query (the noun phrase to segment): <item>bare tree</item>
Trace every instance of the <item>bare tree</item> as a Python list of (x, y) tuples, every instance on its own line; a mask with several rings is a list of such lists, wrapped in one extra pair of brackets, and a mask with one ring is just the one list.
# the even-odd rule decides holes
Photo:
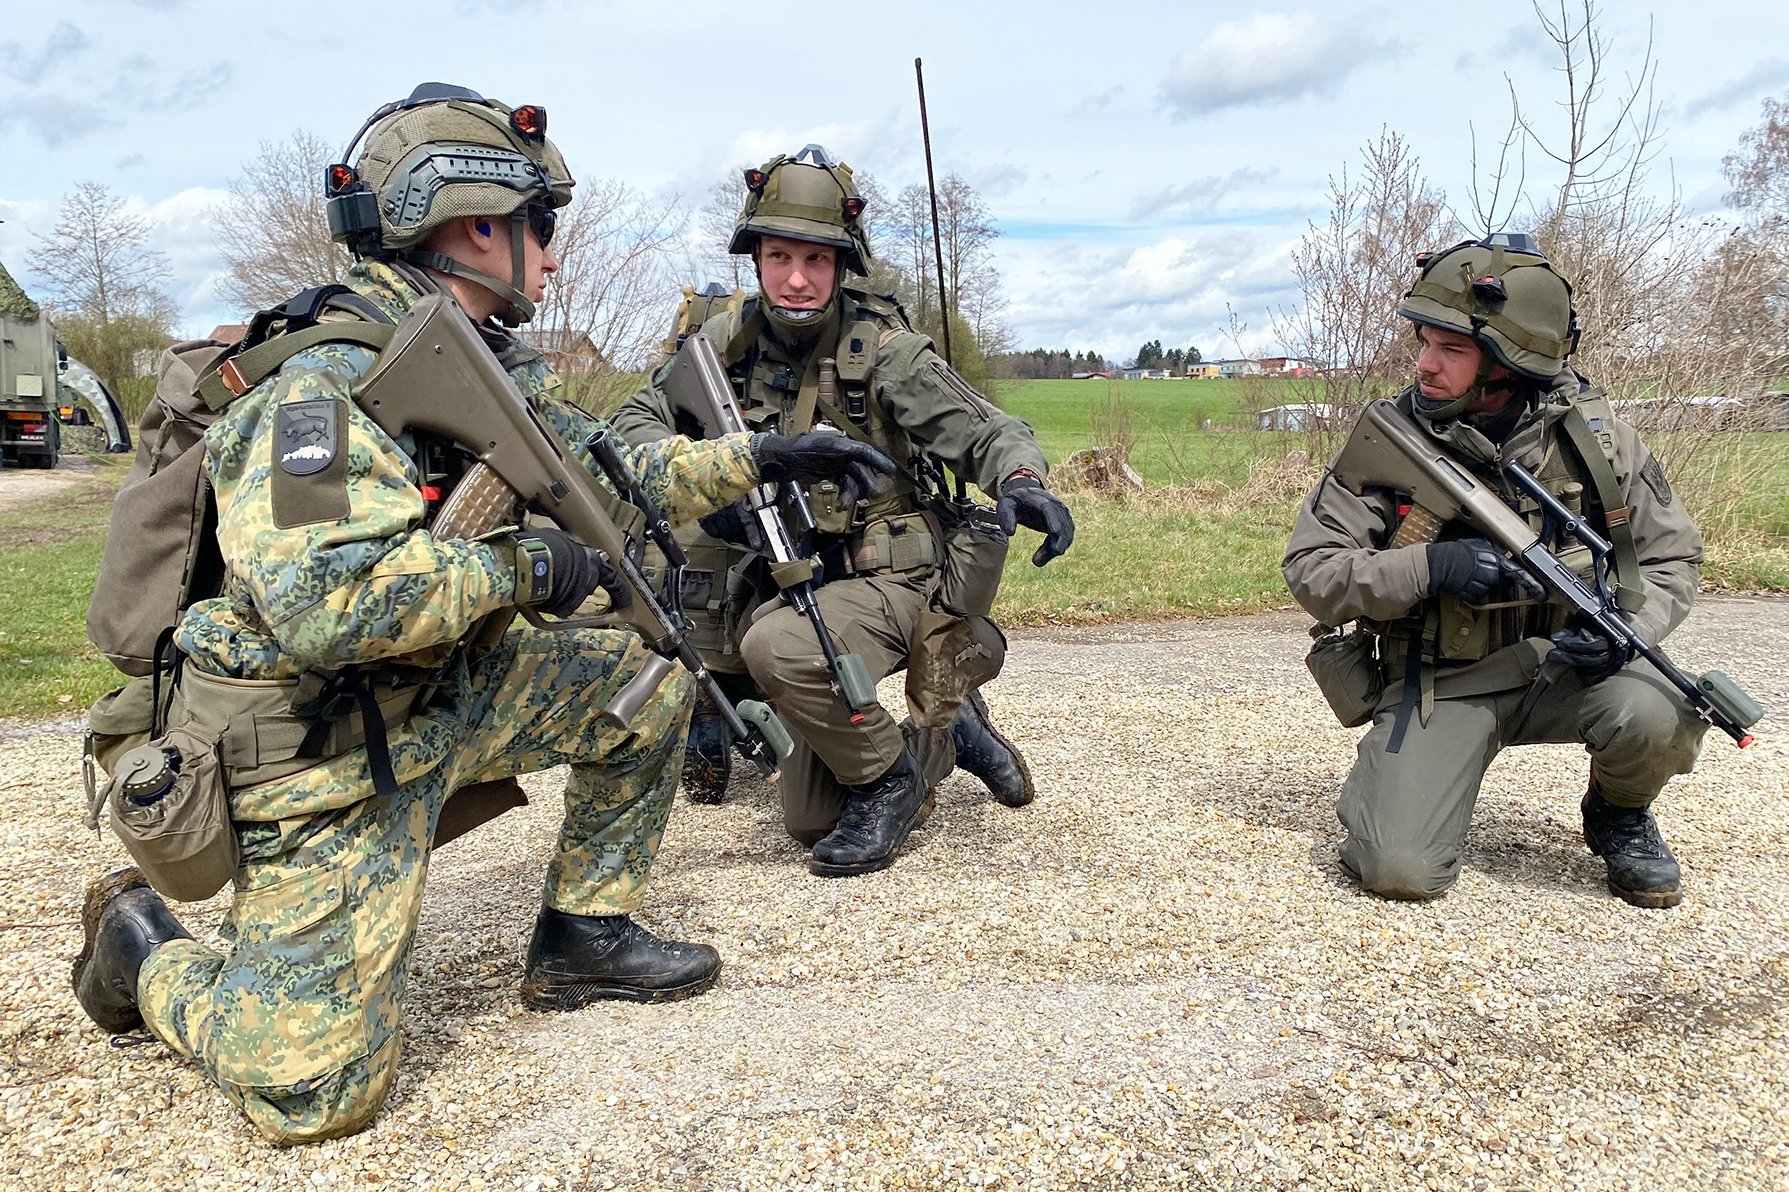
[(261, 142), (256, 157), (244, 165), (242, 175), (230, 184), (230, 197), (222, 202), (214, 238), (228, 271), (215, 285), (218, 295), (245, 313), (277, 304), (308, 287), (340, 281), (352, 260), (346, 250), (332, 242), (327, 226), (323, 171), (334, 160), (330, 147), (313, 133), (299, 129), (286, 142)]
[(1329, 428), (1351, 425), (1351, 411), (1384, 392), (1406, 383), (1414, 374), (1414, 350), (1409, 324), (1395, 313), (1400, 294), (1410, 287), (1419, 251), (1443, 248), (1460, 238), (1460, 228), (1449, 213), (1443, 195), (1426, 184), (1419, 162), (1402, 136), (1383, 128), (1377, 140), (1363, 147), (1360, 172), (1352, 176), (1346, 167), (1329, 181), (1330, 213), (1324, 225), (1311, 224), (1293, 254), (1292, 265), (1304, 298), (1297, 311), (1280, 311), (1274, 319), (1275, 333), (1290, 353), (1318, 366), (1312, 377), (1293, 382), (1293, 403), (1328, 408), (1329, 418), (1306, 416), (1313, 435), (1312, 458), (1327, 457)]
[(1742, 135), (1739, 150), (1723, 157), (1723, 170), (1731, 189), (1727, 196), (1728, 203), (1755, 220), (1789, 217), (1789, 98), (1773, 98), (1763, 100), (1761, 123)]
[(169, 277), (166, 258), (150, 246), (148, 220), (126, 212), (123, 200), (113, 197), (108, 188), (95, 182), (83, 182), (63, 200), (56, 227), (28, 256), (28, 268), (45, 279), (46, 304), (57, 322), (59, 334), (71, 353), (92, 368), (113, 392), (121, 392), (125, 381), (147, 370), (138, 366), (141, 353), (166, 346), (177, 305), (165, 288)]
[(567, 363), (567, 380), (583, 391), (574, 395), (588, 404), (610, 397), (614, 386), (601, 384), (601, 376), (640, 369), (662, 340), (679, 296), (675, 247), (685, 230), (685, 217), (677, 196), (648, 196), (614, 179), (581, 182), (574, 202), (562, 212), (554, 245), (560, 263), (530, 330), (530, 337)]
[(692, 271), (700, 275), (690, 279), (700, 284), (708, 280), (717, 280), (735, 291), (749, 288), (754, 284), (755, 274), (749, 257), (729, 253), (728, 246), (747, 193), (743, 175), (749, 166), (741, 165), (713, 185), (706, 201), (696, 214), (696, 231), (699, 239), (691, 261)]

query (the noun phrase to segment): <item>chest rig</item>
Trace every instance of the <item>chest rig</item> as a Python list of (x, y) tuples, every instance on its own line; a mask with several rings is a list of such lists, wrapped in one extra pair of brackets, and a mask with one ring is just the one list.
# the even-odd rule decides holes
[(897, 302), (853, 287), (844, 288), (839, 329), (828, 329), (805, 355), (787, 351), (770, 336), (756, 299), (748, 300), (723, 354), (749, 428), (795, 435), (826, 427), (883, 451), (901, 468), (888, 489), (866, 496), (849, 509), (840, 506), (838, 484), (826, 480), (809, 487), (817, 549), (830, 576), (934, 570), (942, 559), (941, 531), (935, 517), (919, 499), (912, 471), (917, 447), (884, 406), (874, 367), (880, 350), (910, 328)]
[[(1541, 428), (1540, 461), (1530, 469), (1543, 486), (1574, 512), (1580, 513), (1611, 542), (1613, 576), (1606, 577), (1618, 607), (1631, 615), (1644, 600), (1629, 512), (1616, 470), (1612, 412), (1601, 390), (1585, 389), (1550, 424)], [(1469, 604), (1448, 594), (1425, 601), (1401, 620), (1369, 626), (1380, 635), (1380, 659), (1388, 678), (1417, 684), (1424, 722), (1432, 708), (1436, 670), (1473, 664), (1529, 638), (1545, 637), (1566, 626), (1572, 611), (1563, 604), (1541, 600), (1511, 600)], [(1481, 479), (1497, 488), (1507, 504), (1543, 536), (1543, 544), (1594, 588), (1598, 584), (1590, 549), (1548, 523), (1536, 500), (1508, 489), (1500, 476), (1480, 473)], [(1405, 545), (1459, 535), (1433, 524), (1424, 525), (1407, 504), (1400, 503), (1389, 543)], [(1407, 398), (1399, 404), (1410, 412)]]

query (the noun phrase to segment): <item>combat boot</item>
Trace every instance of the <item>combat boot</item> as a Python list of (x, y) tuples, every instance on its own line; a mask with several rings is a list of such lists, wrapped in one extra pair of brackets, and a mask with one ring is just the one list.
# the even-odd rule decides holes
[(893, 856), (919, 821), (927, 799), (926, 783), (910, 748), (904, 748), (898, 759), (883, 775), (865, 784), (846, 786), (847, 800), (841, 817), (832, 832), (813, 846), (809, 872), (825, 877), (848, 876), (880, 870), (892, 863)]
[(731, 771), (733, 751), (731, 735), (719, 712), (705, 692), (698, 690), (692, 712), (681, 777), (683, 788), (691, 802), (707, 805), (717, 805), (724, 802)]
[(956, 765), (982, 782), (996, 801), (1008, 807), (1021, 808), (1034, 800), (1035, 788), (1027, 763), (1019, 750), (992, 725), (987, 705), (979, 691), (972, 691), (953, 719), (950, 731), (956, 754)]
[(91, 1019), (109, 1033), (120, 1034), (144, 1026), (138, 1007), (137, 984), (142, 966), (156, 947), (175, 939), (192, 939), (135, 867), (120, 870), (94, 882), (87, 891), (83, 914), (84, 945), (72, 968), (72, 984), (79, 1003)]
[(521, 991), (522, 1000), (535, 1010), (571, 1010), (599, 999), (619, 999), (640, 1002), (669, 1002), (701, 994), (716, 983), (721, 966), (718, 952), (708, 945), (663, 940), (624, 915), (584, 916), (542, 907), (531, 939)]
[(1611, 891), (1632, 905), (1650, 908), (1666, 908), (1678, 905), (1682, 899), (1680, 866), (1661, 836), (1655, 819), (1649, 809), (1614, 806), (1603, 799), (1592, 785), (1581, 800), (1585, 842), (1593, 854), (1604, 857)]

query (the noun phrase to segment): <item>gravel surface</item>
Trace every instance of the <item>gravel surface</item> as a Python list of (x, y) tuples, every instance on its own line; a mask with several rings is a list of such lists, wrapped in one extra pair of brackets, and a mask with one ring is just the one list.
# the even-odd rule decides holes
[[(1040, 779), (1036, 804), (1009, 811), (960, 773), (941, 788), (939, 812), (890, 871), (849, 881), (814, 879), (780, 829), (765, 785), (740, 782), (720, 809), (678, 803), (642, 919), (658, 930), (716, 943), (727, 965), (716, 991), (670, 1006), (602, 1005), (564, 1016), (524, 1011), (515, 998), (562, 774), (530, 779), (534, 805), (442, 850), (434, 869), (410, 994), (403, 1070), (389, 1107), (365, 1134), (307, 1149), (269, 1148), (219, 1093), (157, 1043), (117, 1049), (83, 1018), (67, 986), (84, 882), (122, 862), (121, 848), (80, 828), (76, 726), (16, 726), (0, 732), (6, 795), (0, 975), (0, 1181), (9, 1187), (984, 1188), (1170, 1187), (1781, 1188), (1789, 1185), (1789, 842), (1782, 800), (1789, 760), (1789, 600), (1707, 599), (1672, 644), (1684, 666), (1723, 665), (1772, 711), (1746, 752), (1713, 734), (1697, 773), (1668, 790), (1660, 820), (1686, 871), (1686, 903), (1673, 911), (1638, 911), (1612, 897), (1577, 831), (1585, 761), (1575, 746), (1506, 752), (1486, 780), (1458, 887), (1437, 904), (1392, 904), (1357, 894), (1336, 868), (1333, 799), (1356, 737), (1331, 721), (1301, 666), (1306, 618), (1292, 612), (1196, 622), (1022, 631), (990, 702)], [(222, 914), (217, 900), (181, 912), (202, 937)]]

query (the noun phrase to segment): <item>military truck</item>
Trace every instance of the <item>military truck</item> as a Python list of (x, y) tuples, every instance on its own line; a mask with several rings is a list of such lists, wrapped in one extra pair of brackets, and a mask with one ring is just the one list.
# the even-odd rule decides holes
[(130, 451), (130, 435), (120, 406), (96, 375), (78, 361), (72, 360), (56, 337), (53, 324), (0, 263), (0, 462), (7, 466), (54, 467), (61, 449), (63, 424), (82, 425), (90, 423), (88, 408), (98, 417), (109, 452)]

